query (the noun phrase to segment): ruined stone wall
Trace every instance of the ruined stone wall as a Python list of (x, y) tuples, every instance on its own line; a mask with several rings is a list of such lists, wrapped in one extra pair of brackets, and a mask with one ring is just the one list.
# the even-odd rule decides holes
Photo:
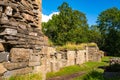
[(69, 51), (71, 50), (60, 51), (56, 51), (56, 48), (52, 47), (48, 47), (47, 42), (47, 37), (44, 36), (41, 30), (41, 0), (0, 0), (0, 80), (1, 80), (1, 77), (8, 77), (16, 75), (21, 75), (29, 73), (40, 72), (41, 72), (44, 74), (43, 76), (43, 80), (45, 80), (45, 74), (48, 72), (57, 71), (64, 67), (74, 65), (79, 65), (88, 61), (97, 61), (101, 59), (101, 54), (99, 54), (99, 49), (96, 47), (88, 47), (88, 46), (83, 50), (77, 50)]
[[(97, 46), (91, 47), (87, 46), (83, 49), (85, 50), (71, 50), (73, 51), (69, 50), (61, 51), (55, 51), (57, 50), (53, 47), (47, 47), (46, 52), (47, 56), (46, 54), (46, 65), (45, 65), (46, 67), (46, 72), (51, 72), (55, 71), (54, 72), (58, 71), (62, 68), (67, 66), (76, 65), (80, 65), (86, 62), (91, 61), (100, 61), (103, 56), (103, 55), (100, 50), (99, 50)], [(41, 64), (45, 64), (45, 62), (43, 63)]]
[(97, 46), (88, 46), (88, 61), (101, 61), (101, 57), (103, 56), (103, 52), (102, 54), (101, 52)]
[(41, 30), (41, 0), (0, 0), (0, 79), (3, 75), (5, 77), (9, 77), (15, 75), (19, 75), (29, 73), (37, 72), (38, 66), (40, 66), (42, 62), (43, 53), (42, 52), (43, 46), (45, 46), (46, 45), (44, 41), (44, 36)]

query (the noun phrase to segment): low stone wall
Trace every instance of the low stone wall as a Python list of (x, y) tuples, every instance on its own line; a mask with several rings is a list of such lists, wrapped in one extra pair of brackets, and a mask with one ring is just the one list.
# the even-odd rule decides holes
[[(90, 53), (89, 50), (92, 48), (90, 47), (87, 46), (84, 50), (76, 50), (70, 51), (72, 50), (57, 51), (56, 50), (54, 47), (45, 47), (48, 49), (44, 49), (47, 51), (45, 51), (47, 55), (44, 56), (44, 57), (46, 56), (46, 61), (41, 64), (44, 65), (44, 63), (46, 67), (45, 71), (48, 72), (54, 72), (58, 71), (62, 68), (67, 66), (76, 65), (80, 65), (86, 62), (91, 61), (100, 61), (103, 56), (103, 55), (99, 49), (95, 47), (91, 47), (96, 51), (92, 51), (92, 55), (91, 53), (90, 55), (91, 51)], [(93, 57), (90, 57), (91, 56)]]

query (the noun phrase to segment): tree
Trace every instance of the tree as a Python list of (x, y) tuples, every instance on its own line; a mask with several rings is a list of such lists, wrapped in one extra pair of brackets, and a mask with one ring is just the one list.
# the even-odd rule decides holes
[(42, 26), (43, 27), (43, 31), (49, 38), (50, 39), (55, 43), (53, 44), (59, 45), (63, 45), (67, 43), (67, 42), (71, 42), (78, 43), (87, 42), (89, 41), (87, 37), (88, 35), (89, 34), (85, 31), (88, 31), (88, 27), (87, 20), (85, 14), (77, 10), (72, 10), (72, 8), (65, 2), (60, 6), (59, 5), (58, 9), (60, 13), (57, 15), (53, 15), (51, 21), (50, 19), (47, 23), (43, 23)]
[(99, 46), (100, 44), (101, 38), (101, 34), (99, 29), (97, 25), (92, 25), (89, 27), (89, 31), (88, 36), (89, 42), (94, 42), (98, 44)]
[(120, 57), (120, 10), (119, 9), (114, 7), (115, 8), (111, 8), (104, 11), (100, 13), (100, 14), (97, 21), (98, 25), (98, 29), (99, 28), (102, 35), (101, 46), (102, 49), (109, 53), (109, 55), (119, 55)]

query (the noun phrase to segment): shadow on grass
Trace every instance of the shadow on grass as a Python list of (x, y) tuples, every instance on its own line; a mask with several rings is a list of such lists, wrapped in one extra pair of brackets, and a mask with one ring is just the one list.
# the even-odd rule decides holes
[(94, 70), (90, 72), (82, 78), (84, 79), (82, 80), (116, 80), (120, 80), (120, 77), (113, 78), (109, 78), (109, 79), (108, 78), (104, 78), (103, 73), (103, 72), (98, 71)]
[(83, 80), (104, 80), (103, 74), (104, 73), (100, 72), (94, 70), (88, 73), (88, 74), (84, 76)]

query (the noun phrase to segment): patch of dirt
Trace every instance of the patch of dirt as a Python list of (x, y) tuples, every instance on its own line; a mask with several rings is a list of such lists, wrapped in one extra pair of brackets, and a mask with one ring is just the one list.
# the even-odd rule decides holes
[(47, 79), (48, 80), (72, 80), (74, 78), (81, 76), (87, 72), (78, 72), (70, 75), (60, 76), (59, 76)]

